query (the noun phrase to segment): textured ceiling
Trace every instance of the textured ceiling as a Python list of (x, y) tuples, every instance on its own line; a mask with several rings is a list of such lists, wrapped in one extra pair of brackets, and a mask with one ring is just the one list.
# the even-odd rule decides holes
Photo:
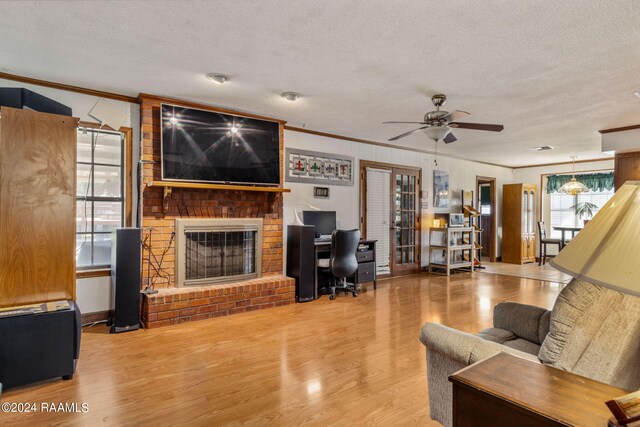
[[(634, 0), (610, 2), (577, 0), (431, 1), (330, 0), (318, 1), (224, 1), (0, 1), (0, 68), (5, 72), (135, 96), (142, 92), (192, 100), (285, 119), (294, 126), (380, 141), (410, 130), (412, 125), (381, 125), (384, 120), (420, 120), (432, 107), (429, 96), (443, 92), (449, 97), (445, 109), (471, 111), (470, 122), (502, 123), (506, 129), (500, 133), (456, 129), (457, 142), (438, 149), (459, 157), (512, 166), (564, 161), (576, 153), (580, 160), (603, 157), (597, 130), (640, 123), (640, 100), (632, 94), (640, 88), (640, 3)], [(434, 145), (420, 132), (395, 143), (432, 150)], [(231, 80), (225, 85), (215, 85), (203, 76), (209, 72), (227, 73)], [(299, 91), (304, 97), (293, 104), (277, 96), (284, 91)], [(532, 153), (530, 146), (551, 145), (556, 150)]]

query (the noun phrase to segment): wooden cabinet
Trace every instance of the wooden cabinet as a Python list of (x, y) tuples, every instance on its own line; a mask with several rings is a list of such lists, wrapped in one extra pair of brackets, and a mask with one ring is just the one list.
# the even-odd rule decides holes
[(537, 198), (537, 186), (533, 184), (504, 184), (503, 189), (502, 218), (503, 233), (502, 240), (502, 261), (508, 263), (519, 264), (535, 262), (536, 238), (536, 224), (535, 217)]
[(614, 178), (615, 190), (619, 189), (626, 181), (635, 181), (640, 180), (640, 152), (630, 152), (626, 153), (616, 153), (615, 155)]
[(1, 107), (0, 115), (0, 307), (68, 299), (75, 299), (75, 228), (76, 206), (76, 137), (77, 119), (65, 116)]

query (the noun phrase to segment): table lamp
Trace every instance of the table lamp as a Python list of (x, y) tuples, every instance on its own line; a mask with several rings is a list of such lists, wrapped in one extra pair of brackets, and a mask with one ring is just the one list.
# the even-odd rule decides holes
[(640, 257), (640, 181), (627, 181), (575, 237), (550, 263), (559, 270), (574, 277), (624, 293), (640, 297), (640, 268), (638, 264)]

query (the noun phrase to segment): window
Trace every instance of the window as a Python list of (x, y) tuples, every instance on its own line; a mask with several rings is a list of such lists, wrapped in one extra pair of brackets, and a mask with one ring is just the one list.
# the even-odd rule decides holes
[(80, 125), (78, 130), (77, 165), (76, 266), (78, 270), (108, 267), (110, 263), (111, 251), (111, 231), (124, 226), (127, 209), (125, 202), (125, 175), (126, 165), (125, 159), (126, 133), (101, 129)]
[(598, 207), (594, 210), (594, 214), (613, 196), (614, 192), (613, 190), (591, 191), (574, 196), (565, 193), (555, 192), (550, 194), (550, 238), (561, 238), (561, 232), (553, 229), (554, 226), (564, 226), (568, 227), (581, 226), (584, 218), (578, 218), (575, 213), (573, 207), (576, 203), (587, 202), (593, 203)]

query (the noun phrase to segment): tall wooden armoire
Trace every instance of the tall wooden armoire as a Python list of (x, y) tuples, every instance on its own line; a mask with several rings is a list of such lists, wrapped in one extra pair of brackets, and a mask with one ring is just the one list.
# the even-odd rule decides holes
[(78, 119), (66, 116), (12, 108), (2, 106), (0, 110), (0, 307), (37, 303), (69, 299), (75, 299), (75, 228), (76, 206), (76, 136)]
[(535, 262), (536, 244), (536, 223), (535, 219), (537, 186), (533, 184), (504, 184), (503, 188), (502, 209), (502, 226), (503, 230), (502, 241), (502, 261), (508, 263), (519, 264)]

